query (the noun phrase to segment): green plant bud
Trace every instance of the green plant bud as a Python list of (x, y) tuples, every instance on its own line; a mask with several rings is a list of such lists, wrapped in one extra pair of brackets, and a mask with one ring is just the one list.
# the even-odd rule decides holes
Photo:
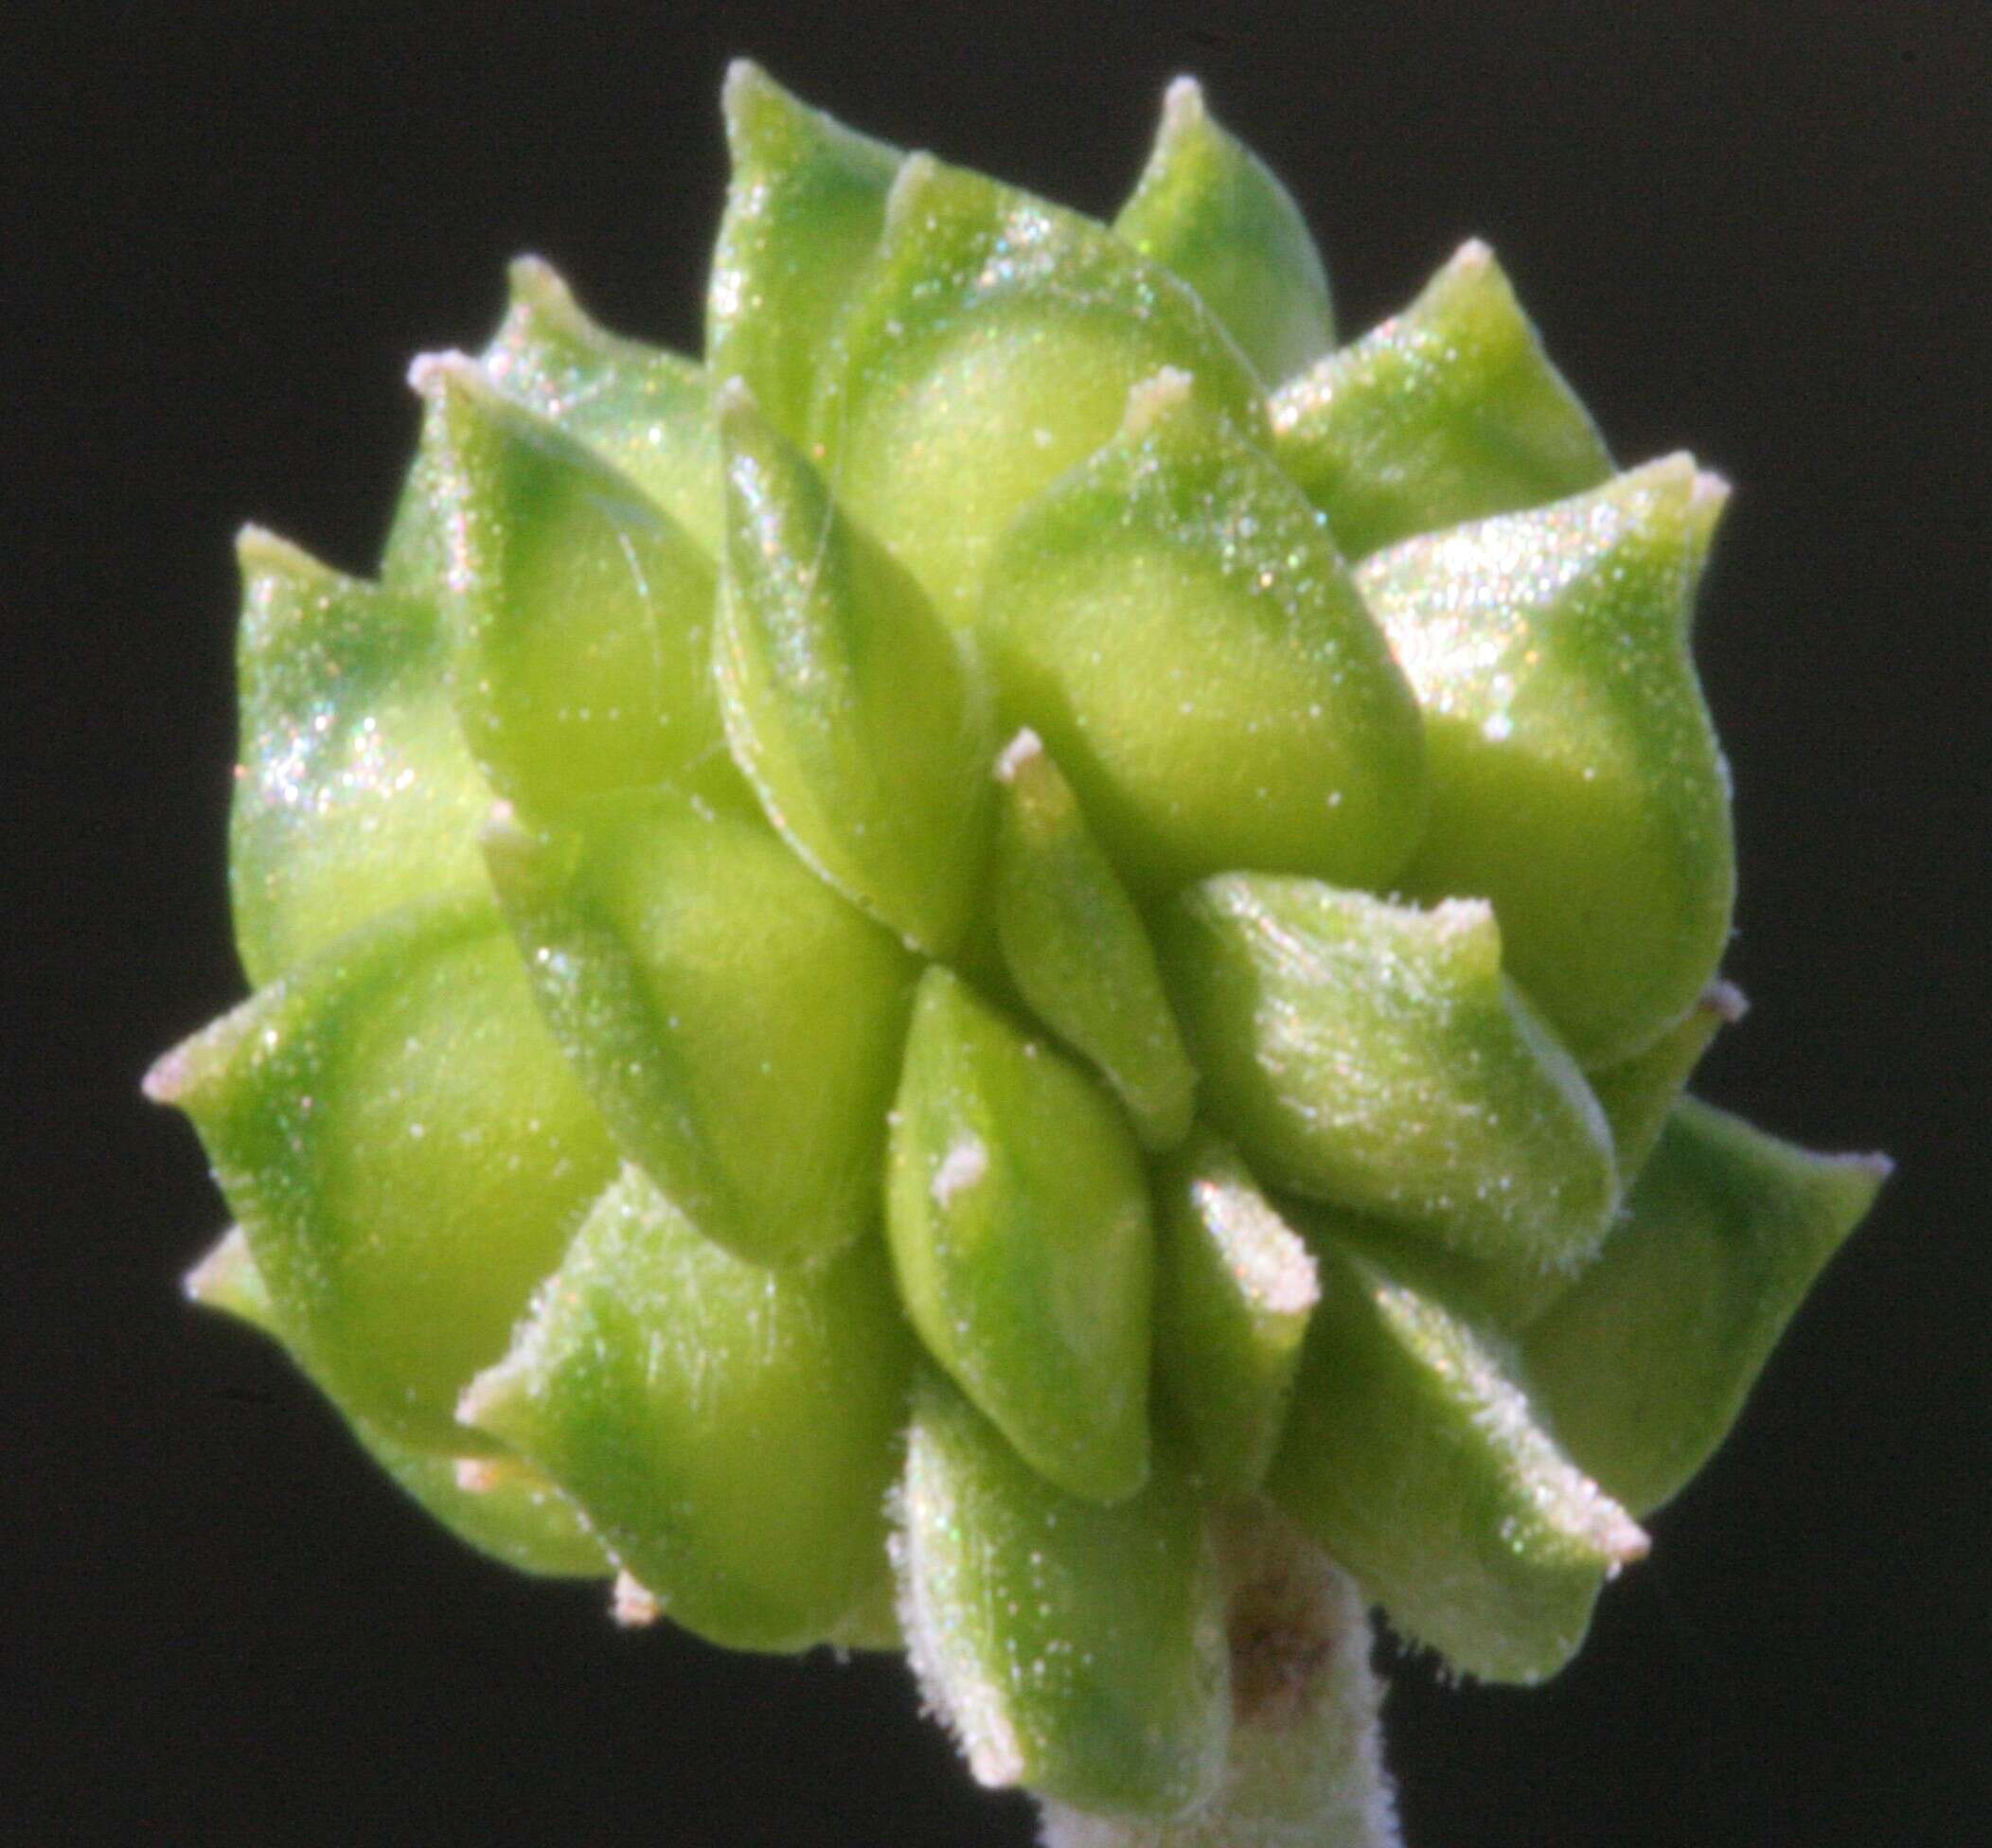
[(1728, 935), (1734, 883), (1728, 778), (1688, 655), (1688, 631), (1696, 583), (1727, 488), (1675, 455), (1570, 501), (1413, 541), (1365, 562), (1357, 578), (1421, 701), (1432, 787), (1431, 824), (1401, 883), (1417, 897), (1488, 897), (1501, 919), (1509, 968), (1588, 1066), (1631, 1057), (1683, 1017), (1713, 975)]
[[(514, 1570), (545, 1576), (608, 1577), (615, 1569), (573, 1504), (535, 1470), (512, 1456), (444, 1456), (406, 1445), (363, 1417), (347, 1413), (349, 1429), (371, 1458), (417, 1503), (459, 1539)], [(244, 1233), (235, 1226), (204, 1257), (183, 1281), (187, 1297), (201, 1306), (232, 1316), (288, 1347), (275, 1306), (257, 1268)]]
[(1307, 880), (1234, 874), (1193, 887), (1165, 913), (1160, 943), (1187, 1038), (1204, 1078), (1211, 1114), (1274, 1185), (1405, 1224), (1469, 1254), (1545, 1268), (1569, 1268), (1601, 1244), (1619, 1201), (1609, 1128), (1578, 1069), (1501, 968), (1502, 935), (1486, 904), (1453, 900), (1426, 912)]
[(1183, 1431), (1200, 1485), (1218, 1501), (1238, 1501), (1260, 1488), (1279, 1442), (1307, 1326), (1320, 1293), (1313, 1257), (1230, 1148), (1208, 1131), (1201, 1131), (1164, 1175), (1157, 1194), (1156, 1374), (1165, 1400)]
[(733, 382), (720, 394), (728, 521), (716, 658), (724, 721), (733, 751), (772, 821), (797, 854), (848, 897), (930, 954), (952, 951), (965, 930), (988, 846), (991, 804), (987, 768), (995, 744), (988, 685), (967, 640), (942, 623), (915, 579), (842, 513), (810, 463), (758, 415), (744, 386)]
[(460, 737), (448, 689), (448, 645), (432, 610), (332, 571), (272, 533), (247, 526), (237, 540), (243, 591), (238, 658), (240, 708), (240, 756), (230, 819), (230, 879), (238, 950), (252, 984), (268, 983), (382, 911), (435, 891), (478, 880), (473, 830), (490, 797)]
[(1133, 386), (1172, 365), (1191, 377), (1198, 400), (1256, 438), (1266, 428), (1260, 385), (1251, 366), (1197, 295), (1097, 222), (919, 153), (906, 160), (892, 187), (879, 255), (823, 363), (810, 428), (838, 498), (915, 573), (951, 619), (972, 621), (988, 548), (1023, 506), (1114, 435)]
[(1571, 495), (1599, 484), (1612, 471), (1610, 454), (1589, 416), (1550, 361), (1491, 251), (1476, 239), (1464, 245), (1407, 309), (1281, 387), (1271, 406), (1275, 457), (1328, 516), (1343, 553), (1356, 559), (1410, 536)]
[(1146, 1479), (1149, 1459), (1147, 1410), (1153, 1254), (1147, 1189), (1137, 1148), (1116, 1106), (1083, 1071), (1010, 1023), (947, 969), (935, 965), (921, 979), (893, 1116), (886, 1189), (887, 1225), (902, 1299), (929, 1351), (1038, 1471), (1074, 1494), (1106, 1502), (1130, 1496)]
[[(1695, 679), (1686, 631), (1724, 489), (1683, 455), (1620, 475), (1484, 245), (1467, 244), (1404, 312), (1336, 352), (1327, 279), (1291, 197), (1182, 80), (1169, 90), (1150, 161), (1113, 226), (845, 129), (739, 62), (724, 86), (732, 172), (697, 361), (606, 331), (540, 259), (513, 264), (508, 310), (482, 354), (418, 360), (424, 428), (374, 584), (247, 530), (231, 884), (250, 1001), (158, 1063), (146, 1088), (190, 1114), (241, 1228), (194, 1275), (196, 1297), (273, 1330), (392, 1476), (456, 1535), (529, 1572), (614, 1576), (613, 1613), (758, 1649), (906, 1647), (985, 1781), (1036, 1786), (1051, 1848), (1397, 1848), (1356, 1583), (1467, 1673), (1536, 1679), (1576, 1647), (1601, 1583), (1646, 1544), (1635, 1523), (1707, 1458), (1806, 1286), (1876, 1192), (1879, 1164), (1805, 1155), (1681, 1097), (1734, 992), (1716, 979), (1734, 885), (1727, 777)], [(912, 1416), (896, 1537), (881, 1511)]]
[(1642, 1515), (1667, 1502), (1697, 1472), (1727, 1433), (1778, 1337), (1822, 1269), (1867, 1213), (1891, 1167), (1881, 1156), (1821, 1156), (1794, 1146), (1689, 1098), (1674, 1111), (1630, 1201), (1628, 1214), (1595, 1264), (1526, 1337), (1522, 1355), (1535, 1394), (1573, 1455), (1617, 1497)]
[(1168, 86), (1155, 147), (1133, 193), (1115, 221), (1114, 229), (1146, 257), (1185, 280), (1219, 319), (1264, 379), (1274, 383), (1310, 364), (1334, 344), (1334, 326), (1328, 279), (1304, 219), (1288, 190), (1255, 155), (1209, 115), (1199, 82), (1184, 76)]
[(1181, 1142), (1191, 1127), (1196, 1078), (1165, 994), (1147, 929), (1114, 869), (1089, 831), (1073, 791), (1033, 731), (1018, 732), (998, 759), (999, 818), (992, 894), (1003, 961), (1020, 994), (1037, 1016), (1096, 1066), (1119, 1097), (1140, 1140), (1149, 1150), (1165, 1150)]
[(1363, 1585), (1403, 1633), (1441, 1653), (1456, 1669), (1489, 1680), (1533, 1682), (1556, 1672), (1580, 1645), (1602, 1583), (1647, 1551), (1647, 1538), (1629, 1515), (1568, 1459), (1537, 1417), (1525, 1390), (1490, 1342), (1454, 1314), (1337, 1243), (1333, 1209), (1295, 1208), (1321, 1268), (1321, 1298), (1307, 1342), (1287, 1432), (1268, 1484), (1271, 1497)]
[(628, 792), (578, 807), (560, 827), (535, 832), (510, 812), (495, 812), (483, 837), (492, 879), (555, 1037), (618, 1141), (706, 1235), (741, 1257), (769, 1264), (832, 1253), (877, 1224), (886, 1121), (917, 967), (894, 940), (814, 877), (756, 815), (718, 809), (671, 791)]
[(1686, 1082), (1718, 1030), (1740, 1022), (1748, 1009), (1744, 995), (1729, 982), (1712, 981), (1683, 1017), (1646, 1050), (1618, 1064), (1588, 1073), (1587, 1077), (1611, 1128), (1623, 1186), (1629, 1190), (1642, 1172)]
[(1021, 1784), (1087, 1809), (1165, 1817), (1191, 1809), (1214, 1791), (1223, 1768), (1231, 1706), (1218, 1587), (1199, 1506), (1179, 1471), (1161, 1459), (1144, 1491), (1110, 1508), (1058, 1489), (1024, 1465), (1005, 1439), (945, 1382), (928, 1377), (916, 1390), (896, 1552), (901, 1584), (901, 1615), (913, 1662), (930, 1702), (953, 1729), (978, 1782), (997, 1787)]
[(509, 265), (509, 310), (478, 362), (494, 387), (599, 455), (645, 492), (710, 558), (718, 558), (721, 531), (718, 438), (707, 375), (703, 366), (673, 352), (620, 337), (599, 327), (580, 309), (564, 280), (542, 259), (524, 256)]
[(824, 1267), (773, 1270), (733, 1256), (704, 1235), (640, 1170), (627, 1166), (592, 1211), (501, 1364), (479, 1376), (464, 1395), (459, 1415), (524, 1454), (574, 1496), (616, 1559), (675, 1621), (726, 1646), (791, 1651), (821, 1642), (874, 1592), (886, 1569), (884, 1499), (897, 1472), (912, 1354), (879, 1242), (869, 1239)]
[(459, 354), (419, 360), (411, 376), (428, 400), (447, 563), (444, 602), (454, 636), (454, 690), (470, 746), (498, 793), (542, 813), (582, 796), (672, 778), (720, 788), (732, 778), (711, 675), (713, 566), (695, 542), (634, 484), (559, 430), (500, 396), (477, 365)]
[(722, 99), (733, 172), (714, 256), (706, 318), (706, 359), (712, 378), (744, 378), (768, 417), (790, 436), (801, 441), (822, 347), (878, 243), (884, 223), (886, 196), (902, 160), (899, 151), (853, 132), (791, 96), (754, 63), (738, 59), (727, 70)]
[(165, 1057), (147, 1076), (148, 1094), (186, 1111), (200, 1132), (285, 1330), (312, 1374), (339, 1402), (400, 1442), (450, 1455), (480, 1448), (454, 1422), (454, 1398), (469, 1377), (503, 1353), (510, 1327), (614, 1166), (607, 1135), (541, 1022), (494, 910), (484, 896), (421, 900), (353, 933)]
[(983, 628), (998, 675), (1006, 720), (1034, 727), (1075, 785), (1091, 824), (1138, 893), (1148, 896), (1230, 867), (1303, 872), (1354, 885), (1386, 882), (1410, 858), (1423, 825), (1425, 794), (1419, 720), (1410, 691), (1311, 506), (1257, 446), (1200, 406), (1185, 376), (1166, 370), (1133, 392), (1118, 435), (1036, 500), (1005, 533), (988, 574)]

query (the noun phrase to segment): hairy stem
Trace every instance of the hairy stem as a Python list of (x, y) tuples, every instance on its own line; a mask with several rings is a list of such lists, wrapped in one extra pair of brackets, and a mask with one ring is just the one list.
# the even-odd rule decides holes
[(1231, 1510), (1216, 1518), (1216, 1539), (1226, 1584), (1234, 1717), (1230, 1759), (1224, 1782), (1212, 1804), (1187, 1818), (1158, 1823), (1089, 1815), (1047, 1800), (1043, 1804), (1043, 1848), (1400, 1848), (1394, 1790), (1383, 1766), (1378, 1714), (1382, 1688), (1371, 1666), (1371, 1630), (1364, 1604), (1353, 1582), (1283, 1518), (1264, 1506)]

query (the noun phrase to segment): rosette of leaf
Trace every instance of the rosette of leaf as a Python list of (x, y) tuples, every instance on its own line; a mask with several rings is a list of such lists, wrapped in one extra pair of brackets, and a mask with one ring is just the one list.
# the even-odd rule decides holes
[(904, 1645), (980, 1778), (1042, 1792), (1072, 1840), (1385, 1839), (1361, 1649), (1324, 1679), (1280, 1645), (1357, 1608), (1325, 1554), (1409, 1637), (1476, 1677), (1533, 1681), (1577, 1648), (1600, 1585), (1647, 1547), (1638, 1523), (1710, 1454), (1807, 1284), (1871, 1201), (1880, 1164), (1808, 1155), (1680, 1094), (1734, 995), (1716, 980), (1733, 894), (1727, 781), (1687, 652), (1694, 594), (1725, 490), (1682, 456), (1619, 472), (1484, 247), (1467, 245), (1401, 315), (1338, 347), (1322, 265), (1287, 193), (1181, 83), (1140, 186), (1112, 225), (847, 132), (740, 66), (725, 90), (735, 172), (717, 247), (703, 365), (608, 334), (531, 258), (487, 351), (418, 363), (427, 425), (379, 582), (353, 580), (247, 531), (232, 900), (252, 998), (159, 1062), (149, 1089), (192, 1116), (238, 1223), (188, 1287), (277, 1336), (407, 1491), (468, 1540), (529, 1572), (620, 1575), (623, 1600), (747, 1649)]

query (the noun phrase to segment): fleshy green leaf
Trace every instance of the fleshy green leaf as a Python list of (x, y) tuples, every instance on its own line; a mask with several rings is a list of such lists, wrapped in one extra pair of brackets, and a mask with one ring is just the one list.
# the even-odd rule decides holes
[(1307, 1326), (1320, 1293), (1315, 1266), (1306, 1247), (1225, 1144), (1201, 1131), (1159, 1182), (1155, 1342), (1158, 1383), (1186, 1435), (1200, 1483), (1219, 1500), (1238, 1500), (1258, 1490), (1277, 1448)]
[(1114, 434), (1133, 386), (1169, 365), (1191, 376), (1198, 400), (1255, 437), (1265, 430), (1259, 384), (1249, 364), (1193, 292), (1096, 222), (921, 154), (908, 158), (892, 187), (880, 254), (826, 358), (810, 426), (837, 497), (915, 573), (951, 620), (971, 621), (987, 550), (1015, 512)]
[(718, 441), (707, 374), (699, 364), (675, 353), (608, 332), (583, 311), (561, 277), (544, 260), (525, 256), (509, 266), (509, 310), (478, 361), (492, 385), (610, 463), (653, 500), (710, 558), (717, 558), (721, 528)]
[(733, 1256), (707, 1238), (640, 1170), (627, 1166), (589, 1216), (507, 1357), (466, 1393), (461, 1415), (529, 1457), (576, 1498), (618, 1560), (677, 1622), (723, 1645), (789, 1651), (823, 1641), (863, 1604), (886, 1570), (884, 1501), (897, 1470), (912, 1351), (879, 1243), (869, 1239), (825, 1266), (773, 1270)]
[(191, 1302), (243, 1323), (281, 1343), (283, 1338), (277, 1323), (276, 1309), (249, 1250), (246, 1235), (240, 1226), (231, 1226), (183, 1278), (183, 1289)]
[(999, 815), (993, 894), (998, 938), (1005, 966), (1021, 995), (1038, 1017), (1096, 1066), (1120, 1098), (1139, 1137), (1150, 1150), (1173, 1147), (1189, 1131), (1196, 1078), (1165, 992), (1153, 950), (1138, 911), (1087, 827), (1074, 792), (1033, 732), (1024, 729), (1013, 738), (998, 760)]
[(713, 261), (706, 327), (707, 369), (716, 381), (742, 377), (777, 427), (800, 441), (823, 347), (881, 234), (887, 191), (901, 162), (900, 151), (857, 133), (797, 100), (753, 63), (741, 59), (728, 68), (722, 97), (733, 169)]
[(773, 822), (804, 860), (855, 902), (930, 954), (948, 954), (965, 931), (987, 850), (991, 821), (987, 765), (995, 744), (988, 685), (967, 640), (943, 624), (912, 577), (839, 510), (811, 464), (761, 418), (741, 385), (721, 394), (728, 523), (716, 657), (724, 720), (733, 751)]
[(1523, 1258), (1488, 1256), (1444, 1246), (1424, 1233), (1387, 1220), (1337, 1208), (1334, 1226), (1337, 1242), (1482, 1331), (1510, 1342), (1573, 1287), (1580, 1268), (1546, 1270)]
[(1284, 186), (1254, 153), (1209, 115), (1198, 81), (1185, 76), (1175, 80), (1165, 94), (1162, 122), (1149, 161), (1113, 228), (1135, 248), (1188, 283), (1216, 314), (1266, 381), (1275, 383), (1314, 362), (1334, 344), (1334, 325), (1327, 276), (1302, 214)]
[(1477, 240), (1463, 246), (1407, 309), (1282, 386), (1271, 406), (1275, 456), (1328, 516), (1343, 553), (1355, 559), (1412, 535), (1575, 494), (1603, 481), (1612, 471), (1609, 453), (1588, 414), (1550, 362), (1490, 250)]
[(482, 896), (421, 900), (354, 933), (168, 1055), (147, 1077), (149, 1095), (185, 1110), (200, 1132), (291, 1343), (340, 1405), (400, 1442), (447, 1455), (482, 1448), (454, 1422), (455, 1396), (473, 1373), (502, 1355), (511, 1326), (615, 1165), (607, 1136), (538, 1017), (493, 906)]
[(1662, 1505), (1690, 1480), (1727, 1434), (1777, 1339), (1823, 1267), (1866, 1214), (1890, 1168), (1880, 1156), (1820, 1156), (1779, 1141), (1723, 1112), (1688, 1098), (1676, 1109), (1630, 1200), (1628, 1213), (1593, 1267), (1526, 1337), (1522, 1355), (1536, 1394), (1573, 1456), (1640, 1514)]
[(542, 813), (584, 795), (672, 779), (720, 790), (733, 780), (711, 677), (713, 568), (696, 542), (633, 483), (548, 423), (501, 397), (473, 364), (458, 355), (420, 361), (413, 376), (428, 400), (448, 556), (446, 608), (454, 638), (454, 694), (471, 746), (498, 792)]
[(1624, 1062), (1586, 1075), (1610, 1125), (1623, 1185), (1629, 1189), (1644, 1168), (1692, 1072), (1720, 1028), (1739, 1022), (1748, 1008), (1744, 996), (1733, 985), (1720, 981), (1711, 983), (1679, 1022), (1642, 1053)]
[(1270, 1495), (1381, 1604), (1395, 1626), (1465, 1672), (1491, 1680), (1533, 1682), (1555, 1673), (1579, 1647), (1602, 1583), (1648, 1549), (1646, 1537), (1628, 1514), (1574, 1466), (1535, 1417), (1526, 1394), (1488, 1342), (1437, 1304), (1337, 1244), (1331, 1210), (1296, 1208), (1321, 1267), (1321, 1299), (1308, 1335), (1287, 1432), (1269, 1483)]
[(432, 610), (331, 570), (273, 534), (249, 526), (238, 540), (244, 597), (238, 649), (240, 711), (240, 755), (230, 822), (230, 874), (237, 948), (252, 983), (266, 984), (382, 912), (440, 888), (478, 881), (474, 831), (490, 795), (461, 737), (447, 685), (448, 647)]
[[(546, 1576), (607, 1577), (614, 1568), (573, 1505), (539, 1473), (514, 1457), (447, 1456), (410, 1447), (364, 1418), (347, 1413), (348, 1425), (365, 1450), (406, 1494), (456, 1537), (515, 1570)], [(187, 1296), (200, 1306), (235, 1317), (284, 1344), (274, 1304), (258, 1270), (244, 1233), (237, 1226), (208, 1252), (184, 1281)]]
[(1074, 1493), (1107, 1502), (1139, 1488), (1148, 1468), (1147, 1387), (1153, 1256), (1147, 1191), (1138, 1151), (1117, 1108), (1091, 1078), (1055, 1051), (1023, 1034), (938, 965), (921, 978), (893, 1119), (886, 1189), (888, 1228), (902, 1300), (931, 1353), (1034, 1467)]
[(1357, 577), (1423, 707), (1432, 790), (1431, 825), (1400, 884), (1415, 897), (1485, 896), (1500, 916), (1508, 967), (1586, 1065), (1607, 1065), (1640, 1052), (1687, 1013), (1714, 973), (1728, 936), (1734, 880), (1728, 780), (1687, 650), (1694, 591), (1726, 488), (1678, 455), (1630, 473), (1579, 498), (1411, 542), (1367, 561)]
[(1178, 1471), (1161, 1462), (1146, 1489), (1110, 1509), (1061, 1491), (1027, 1467), (1002, 1436), (945, 1382), (928, 1377), (916, 1392), (897, 1551), (901, 1581), (901, 1613), (914, 1664), (930, 1701), (956, 1732), (976, 1780), (995, 1787), (1022, 1785), (1087, 1808), (1140, 1815), (1178, 1815), (1209, 1796), (1221, 1774), (1229, 1728), (1229, 1685), (1218, 1587), (1199, 1506)]
[(1163, 915), (1159, 947), (1213, 1116), (1270, 1183), (1398, 1222), (1476, 1256), (1565, 1269), (1599, 1247), (1618, 1202), (1610, 1130), (1579, 1071), (1501, 969), (1502, 934), (1485, 903), (1450, 900), (1429, 913), (1306, 880), (1238, 874), (1209, 880), (1183, 895)]
[(1304, 872), (1360, 886), (1387, 882), (1416, 845), (1425, 800), (1420, 727), (1412, 695), (1314, 511), (1257, 446), (1200, 406), (1182, 375), (1165, 371), (1132, 395), (1120, 434), (1031, 505), (1003, 538), (990, 570), (983, 626), (1007, 720), (1036, 729), (1077, 791), (1089, 822), (1135, 891), (1147, 896), (1229, 867)]
[(671, 791), (633, 792), (579, 806), (562, 826), (534, 833), (516, 817), (496, 816), (484, 836), (492, 878), (553, 1031), (627, 1155), (643, 1166), (704, 1234), (744, 1258), (768, 1263), (826, 1254), (878, 1224), (884, 1127), (916, 969), (904, 949), (807, 870), (756, 814), (715, 809)]

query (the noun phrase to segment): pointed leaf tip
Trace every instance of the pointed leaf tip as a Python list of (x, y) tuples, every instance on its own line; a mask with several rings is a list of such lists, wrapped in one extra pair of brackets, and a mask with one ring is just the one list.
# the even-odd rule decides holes
[(1121, 435), (1124, 439), (1137, 441), (1147, 435), (1161, 421), (1191, 403), (1195, 381), (1190, 373), (1174, 366), (1165, 366), (1152, 377), (1137, 383), (1129, 391)]
[(1265, 381), (1273, 383), (1303, 369), (1329, 349), (1335, 334), (1326, 274), (1297, 204), (1266, 165), (1210, 114), (1200, 83), (1184, 76), (1168, 85), (1150, 158), (1114, 225), (1117, 233), (1137, 250), (1190, 285)]
[(438, 400), (454, 389), (481, 395), (492, 395), (489, 382), (475, 359), (459, 349), (444, 349), (436, 352), (418, 354), (410, 363), (406, 376), (409, 385), (425, 400)]
[(944, 182), (948, 169), (933, 153), (917, 150), (908, 154), (901, 163), (885, 193), (884, 219), (888, 229), (899, 230), (907, 224), (912, 215), (919, 210), (926, 196)]
[(1592, 421), (1548, 357), (1491, 249), (1477, 238), (1461, 245), (1409, 305), (1351, 344), (1335, 350), (1279, 386), (1271, 408), (1276, 456), (1328, 518), (1343, 554), (1357, 560), (1400, 541), (1489, 515), (1533, 506), (1593, 487), (1610, 476), (1611, 460)]
[(1204, 95), (1200, 80), (1185, 72), (1172, 80), (1165, 88), (1164, 95), (1164, 119), (1165, 127), (1178, 132), (1202, 118), (1206, 108)]
[(706, 360), (717, 376), (739, 371), (753, 379), (768, 415), (790, 435), (801, 435), (822, 346), (879, 240), (886, 190), (901, 157), (898, 150), (853, 132), (785, 91), (757, 66), (741, 61), (730, 67), (723, 94), (727, 137), (733, 170), (714, 254), (706, 313)]
[(188, 1077), (188, 1064), (184, 1047), (175, 1047), (156, 1058), (142, 1076), (140, 1087), (143, 1095), (152, 1103), (169, 1107), (176, 1105), (185, 1092)]
[(611, 1616), (617, 1626), (627, 1629), (648, 1628), (661, 1618), (663, 1608), (658, 1597), (625, 1569), (619, 1572), (614, 1581), (611, 1603)]
[(514, 301), (526, 303), (541, 312), (564, 319), (579, 316), (578, 307), (569, 285), (550, 262), (535, 254), (525, 253), (513, 258), (507, 267), (508, 293)]
[(1882, 1155), (1823, 1156), (1779, 1140), (1691, 1097), (1677, 1105), (1610, 1239), (1596, 1262), (1522, 1339), (1522, 1358), (1534, 1394), (1578, 1464), (1638, 1515), (1663, 1504), (1694, 1477), (1728, 1433), (1783, 1331), (1826, 1264), (1869, 1211), (1893, 1164)]

